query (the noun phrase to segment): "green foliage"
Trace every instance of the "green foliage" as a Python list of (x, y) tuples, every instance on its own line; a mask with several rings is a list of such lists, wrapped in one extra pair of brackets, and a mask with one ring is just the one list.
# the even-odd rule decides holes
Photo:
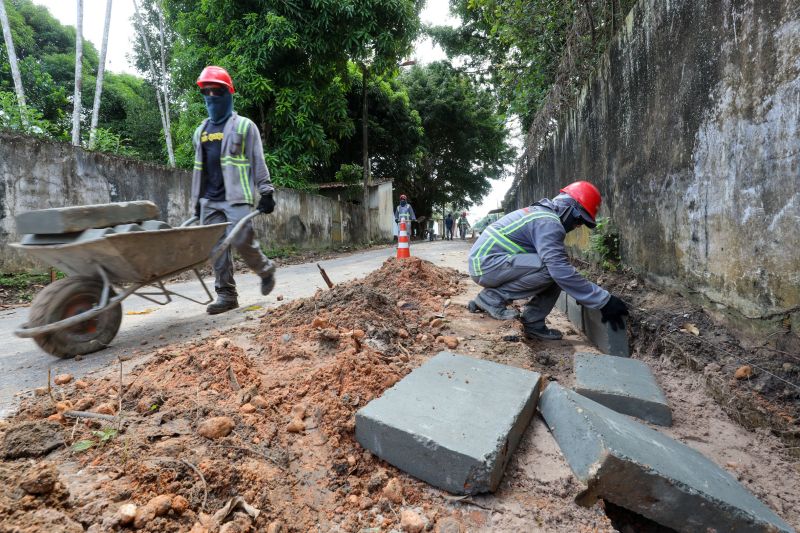
[[(129, 146), (130, 139), (124, 139), (119, 135), (105, 128), (98, 128), (95, 132), (94, 146), (91, 149), (95, 151), (105, 152), (130, 157), (135, 157), (139, 155), (137, 151)], [(88, 138), (89, 135), (88, 131), (84, 136)], [(84, 139), (84, 146), (89, 143)]]
[(503, 116), (499, 111), (496, 100), (489, 91), (475, 83), (471, 78), (444, 62), (409, 69), (401, 78), (406, 87), (411, 104), (419, 115), (424, 133), (411, 178), (396, 180), (395, 191), (407, 194), (418, 216), (430, 216), (434, 205), (448, 205), (457, 210), (479, 201), (491, 188), (489, 180), (502, 177), (505, 165), (512, 161), (513, 152), (508, 143), (508, 135)]
[(285, 246), (262, 247), (263, 252), (268, 258), (273, 259), (278, 259), (290, 257), (297, 255), (301, 252), (298, 247), (294, 245), (287, 245)]
[[(13, 90), (13, 83), (4, 43), (0, 41), (0, 111), (0, 127), (14, 129), (62, 140), (69, 138), (74, 72), (75, 29), (61, 24), (43, 7), (34, 4), (29, 0), (16, 0), (6, 4), (19, 62), (21, 77), (29, 109), (26, 113), (30, 127), (23, 129)], [(162, 154), (161, 124), (152, 86), (136, 76), (106, 72), (98, 126), (127, 141), (128, 148), (121, 148), (127, 143), (110, 143), (107, 151), (154, 160), (165, 160)], [(82, 106), (84, 110), (81, 130), (88, 133), (95, 88), (98, 53), (90, 42), (84, 41)]]
[[(236, 86), (235, 107), (242, 114), (255, 121), (264, 142), (267, 161), (276, 183), (283, 185), (301, 185), (309, 180), (314, 171), (327, 166), (342, 141), (355, 133), (352, 117), (348, 113), (348, 94), (351, 80), (348, 71), (348, 60), (371, 64), (370, 70), (377, 74), (393, 69), (399, 59), (410, 50), (417, 33), (421, 0), (381, 0), (325, 1), (302, 3), (279, 0), (221, 0), (211, 3), (186, 0), (168, 0), (166, 4), (168, 16), (179, 36), (173, 54), (173, 74), (176, 86), (186, 92), (181, 101), (188, 107), (191, 102), (202, 102), (194, 83), (202, 68), (209, 64), (219, 64), (231, 72)], [(190, 128), (182, 125), (175, 141), (186, 145), (192, 141), (182, 133)], [(178, 149), (184, 154), (191, 149), (183, 146)], [(332, 176), (340, 165), (335, 165), (328, 175)]]
[(511, 114), (520, 116), (524, 130), (528, 130), (554, 84), (560, 86), (560, 100), (569, 100), (576, 94), (598, 62), (608, 42), (618, 29), (635, 0), (534, 0), (523, 2), (516, 0), (450, 0), (451, 12), (462, 21), (458, 28), (442, 26), (428, 28), (428, 32), (447, 52), (450, 57), (460, 57), (465, 66), (479, 81), (490, 85)]
[(16, 95), (12, 92), (4, 91), (0, 91), (0, 129), (9, 129), (23, 132), (34, 135), (42, 135), (46, 136), (52, 133), (54, 128), (52, 123), (44, 119), (42, 113), (29, 105), (21, 109), (17, 102)]
[(87, 450), (95, 445), (95, 441), (90, 439), (83, 439), (74, 443), (71, 448), (75, 452), (82, 452)]
[[(27, 302), (31, 301), (35, 293), (42, 287), (46, 285), (50, 282), (50, 277), (49, 273), (24, 272), (14, 273), (8, 273), (0, 272), (0, 289), (12, 293), (15, 299), (19, 301)], [(66, 275), (62, 272), (56, 270), (56, 279), (62, 279)]]
[[(357, 164), (343, 164), (335, 175), (335, 181), (349, 183), (355, 183), (363, 180), (363, 175), (364, 167)], [(363, 185), (361, 188), (363, 191)]]
[(118, 436), (118, 430), (108, 427), (107, 427), (99, 431), (96, 430), (92, 432), (94, 439), (83, 439), (76, 442), (71, 446), (72, 451), (78, 453), (86, 451), (92, 447), (97, 446), (103, 446)]
[(615, 271), (620, 260), (619, 245), (619, 235), (610, 218), (606, 217), (599, 217), (595, 228), (591, 230), (589, 251), (587, 256), (596, 262), (603, 268), (607, 270)]

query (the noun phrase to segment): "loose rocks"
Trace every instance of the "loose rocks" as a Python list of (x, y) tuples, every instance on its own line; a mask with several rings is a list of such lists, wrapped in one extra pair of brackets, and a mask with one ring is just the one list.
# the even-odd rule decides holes
[(217, 439), (227, 436), (236, 425), (230, 417), (215, 417), (206, 420), (199, 425), (197, 431), (202, 436), (211, 439)]
[(63, 385), (67, 384), (72, 381), (74, 375), (70, 374), (59, 374), (61, 375), (57, 375), (54, 379), (54, 383), (57, 385)]
[(35, 457), (43, 455), (65, 444), (64, 442), (61, 425), (54, 421), (34, 421), (21, 423), (8, 429), (4, 436), (2, 445), (0, 449), (0, 455), (6, 459), (14, 459), (22, 457)]

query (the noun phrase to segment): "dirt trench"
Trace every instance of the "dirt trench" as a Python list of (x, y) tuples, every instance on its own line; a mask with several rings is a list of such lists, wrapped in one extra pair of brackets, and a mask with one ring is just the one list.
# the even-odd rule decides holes
[[(17, 417), (0, 423), (0, 438), (27, 422), (55, 421), (64, 445), (43, 457), (6, 459), (0, 466), (0, 531), (34, 532), (62, 523), (64, 531), (254, 531), (384, 531), (417, 530), (448, 532), (575, 531), (663, 531), (657, 525), (603, 502), (587, 509), (573, 501), (582, 490), (541, 419), (537, 414), (512, 459), (498, 493), (459, 500), (410, 477), (362, 449), (354, 440), (354, 412), (446, 346), (460, 353), (538, 371), (548, 380), (572, 385), (572, 353), (597, 350), (557, 311), (547, 320), (567, 334), (560, 342), (525, 341), (518, 325), (468, 313), (463, 306), (478, 289), (462, 274), (415, 259), (405, 262), (390, 260), (367, 278), (287, 304), (237, 328), (201, 341), (162, 348), (121, 380), (113, 368), (101, 378), (73, 381), (25, 401)], [(744, 429), (739, 418), (729, 418), (730, 405), (715, 401), (708, 374), (734, 388), (753, 385), (727, 376), (733, 364), (700, 372), (665, 347), (677, 344), (686, 353), (697, 339), (691, 332), (672, 331), (678, 316), (697, 325), (701, 332), (723, 332), (673, 295), (657, 301), (653, 291), (623, 272), (602, 279), (635, 305), (630, 322), (633, 355), (651, 365), (674, 410), (675, 426), (661, 430), (708, 455), (792, 525), (800, 525), (800, 468), (789, 444), (770, 428)], [(69, 409), (117, 414), (121, 404), (123, 428), (113, 435), (114, 424), (102, 420), (65, 418), (59, 411)], [(240, 504), (223, 518), (213, 516), (238, 497), (258, 511), (256, 517)], [(137, 506), (132, 518), (121, 512), (125, 503)], [(651, 330), (659, 310), (669, 310)]]

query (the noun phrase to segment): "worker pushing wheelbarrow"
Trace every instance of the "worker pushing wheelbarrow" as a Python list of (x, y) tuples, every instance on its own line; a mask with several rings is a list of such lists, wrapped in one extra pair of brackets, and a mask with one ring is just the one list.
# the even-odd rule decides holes
[[(228, 222), (193, 226), (200, 218), (192, 217), (177, 228), (157, 220), (158, 207), (150, 202), (130, 202), (33, 211), (17, 216), (17, 231), (27, 234), (20, 241), (10, 245), (66, 273), (67, 277), (52, 283), (39, 293), (32, 303), (27, 323), (15, 331), (16, 336), (33, 339), (45, 352), (61, 357), (71, 357), (96, 351), (106, 347), (118, 333), (122, 317), (121, 302), (133, 294), (160, 305), (166, 305), (176, 296), (204, 305), (215, 300), (198, 270), (208, 261), (212, 263), (227, 251), (237, 235), (261, 211), (255, 211), (243, 217), (232, 229), (210, 259), (209, 255), (228, 227)], [(207, 298), (204, 302), (175, 292), (165, 286), (165, 281), (185, 271), (192, 271), (200, 282)]]

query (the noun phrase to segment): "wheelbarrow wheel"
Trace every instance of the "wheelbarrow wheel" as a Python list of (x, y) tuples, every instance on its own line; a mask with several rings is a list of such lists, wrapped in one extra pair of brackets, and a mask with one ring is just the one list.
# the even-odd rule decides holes
[[(51, 324), (89, 310), (100, 301), (103, 287), (102, 280), (84, 276), (70, 276), (50, 284), (37, 295), (31, 305), (28, 323), (29, 328)], [(69, 358), (79, 355), (91, 353), (106, 347), (117, 334), (122, 320), (122, 305), (115, 305), (99, 315), (71, 327), (33, 337), (34, 341), (45, 351), (58, 357)], [(112, 289), (109, 298), (115, 295)]]

